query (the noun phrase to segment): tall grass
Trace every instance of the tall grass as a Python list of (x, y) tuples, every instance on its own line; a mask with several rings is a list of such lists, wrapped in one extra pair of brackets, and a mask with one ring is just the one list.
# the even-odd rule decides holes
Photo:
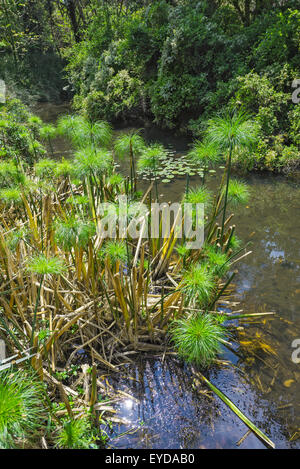
[(45, 406), (45, 388), (37, 377), (33, 372), (20, 370), (17, 371), (9, 370), (0, 372), (0, 448), (6, 448), (22, 447), (25, 443), (25, 439), (29, 443), (39, 431), (42, 425), (46, 415)]

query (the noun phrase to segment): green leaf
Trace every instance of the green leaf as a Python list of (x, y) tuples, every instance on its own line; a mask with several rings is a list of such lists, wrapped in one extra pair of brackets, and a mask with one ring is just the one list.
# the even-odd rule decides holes
[(262, 441), (268, 446), (274, 449), (275, 448), (275, 444), (259, 429), (250, 421), (248, 417), (246, 417), (230, 399), (217, 388), (206, 378), (200, 373), (198, 373), (201, 378), (220, 399), (244, 422)]

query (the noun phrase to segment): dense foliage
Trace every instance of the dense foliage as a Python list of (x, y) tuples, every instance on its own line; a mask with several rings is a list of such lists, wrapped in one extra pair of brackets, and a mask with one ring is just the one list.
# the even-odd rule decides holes
[(1, 107), (0, 114), (0, 155), (1, 159), (8, 157), (13, 157), (17, 160), (21, 158), (28, 163), (32, 163), (45, 153), (45, 150), (41, 142), (43, 140), (41, 137), (41, 130), (44, 130), (46, 126), (42, 126), (42, 121), (36, 116), (31, 115), (23, 104), (17, 99), (10, 99)]
[[(0, 361), (0, 447), (98, 448), (106, 443), (107, 435), (98, 425), (108, 423), (102, 412), (115, 412), (102, 402), (103, 380), (102, 369), (115, 371), (126, 363), (128, 353), (144, 351), (166, 353), (172, 344), (183, 359), (196, 365), (198, 370), (216, 363), (239, 315), (225, 311), (222, 305), (230, 305), (230, 285), (236, 273), (231, 267), (242, 253), (235, 235), (235, 226), (228, 223), (233, 214), (228, 217), (230, 207), (238, 203), (247, 204), (249, 192), (245, 183), (231, 179), (231, 158), (234, 149), (251, 148), (257, 137), (257, 126), (247, 114), (239, 112), (210, 120), (203, 146), (196, 143), (190, 154), (183, 157), (177, 173), (186, 177), (186, 186), (178, 213), (172, 222), (165, 219), (162, 208), (157, 212), (160, 195), (157, 189), (157, 180), (163, 178), (171, 159), (170, 155), (161, 144), (148, 145), (138, 133), (130, 132), (114, 138), (109, 124), (104, 121), (91, 122), (82, 115), (61, 116), (57, 126), (44, 125), (40, 119), (28, 113), (18, 100), (13, 99), (2, 106), (3, 122), (24, 126), (24, 142), (11, 140), (9, 150), (3, 154), (0, 163), (0, 298), (0, 336), (10, 357)], [(50, 140), (57, 134), (64, 135), (73, 144), (74, 156), (68, 160), (50, 158), (54, 152), (50, 144), (42, 146), (36, 138)], [(218, 190), (213, 194), (204, 183), (210, 176), (208, 166), (217, 159), (227, 159)], [(196, 228), (202, 222), (197, 215), (196, 203), (205, 203), (204, 225), (205, 244), (200, 245)], [(144, 194), (137, 190), (137, 170), (154, 179)], [(43, 152), (29, 159), (25, 146), (26, 138), (35, 140)], [(194, 188), (189, 187), (190, 166), (186, 160), (190, 157), (202, 184)], [(117, 158), (126, 158), (130, 163), (128, 176), (117, 173)], [(28, 365), (36, 372), (34, 379), (24, 371)], [(146, 235), (144, 228), (151, 225), (151, 237)], [(44, 387), (39, 383), (39, 379), (48, 384)], [(22, 364), (19, 371), (13, 364)], [(253, 425), (253, 432), (261, 432)], [(5, 133), (3, 143), (8, 144)], [(82, 373), (77, 373), (81, 363)], [(79, 357), (76, 350), (83, 350)]]
[(121, 119), (151, 119), (161, 126), (189, 131), (200, 137), (206, 126), (207, 120), (222, 109), (241, 107), (255, 115), (260, 128), (261, 139), (254, 156), (245, 151), (237, 157), (246, 168), (290, 169), (296, 166), (299, 158), (299, 107), (291, 100), (293, 79), (299, 75), (299, 64), (297, 58), (300, 42), (300, 14), (293, 2), (286, 2), (280, 7), (278, 2), (255, 2), (257, 9), (246, 18), (240, 12), (247, 10), (248, 1), (228, 2), (173, 1), (160, 0), (141, 4), (129, 2), (130, 8), (118, 9), (114, 3), (104, 8), (100, 2), (83, 40), (68, 50), (68, 75), (75, 89), (74, 105), (92, 118)]
[(0, 45), (4, 59), (0, 69), (0, 75), (34, 89), (43, 88), (42, 96), (48, 95), (53, 83), (63, 97), (62, 67), (66, 64), (64, 75), (74, 96), (74, 106), (92, 119), (153, 121), (163, 127), (180, 129), (201, 137), (208, 120), (223, 109), (240, 107), (254, 114), (260, 127), (260, 142), (254, 155), (244, 151), (235, 157), (247, 169), (289, 170), (297, 167), (299, 158), (299, 106), (292, 100), (293, 80), (299, 78), (300, 13), (295, 0), (216, 0), (212, 1), (186, 0), (127, 1), (59, 0), (20, 1), (4, 0), (0, 20), (2, 26), (6, 25)]

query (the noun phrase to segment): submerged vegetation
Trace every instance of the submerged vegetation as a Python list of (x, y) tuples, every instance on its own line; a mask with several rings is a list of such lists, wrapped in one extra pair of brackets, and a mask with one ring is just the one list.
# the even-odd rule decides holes
[[(205, 145), (227, 161), (219, 190), (213, 195), (205, 186), (209, 173), (200, 170), (201, 185), (196, 190), (189, 187), (190, 168), (188, 160), (195, 166), (193, 150), (181, 172), (187, 177), (186, 190), (181, 204), (183, 216), (179, 223), (175, 216), (168, 233), (164, 231), (161, 211), (157, 236), (145, 236), (145, 230), (155, 214), (152, 202), (159, 202), (158, 180), (164, 177), (159, 165), (168, 166), (167, 152), (162, 145), (147, 145), (139, 134), (130, 134), (114, 139), (110, 125), (102, 121), (91, 123), (82, 116), (65, 116), (59, 119), (57, 128), (51, 128), (51, 139), (57, 134), (64, 135), (73, 143), (74, 159), (58, 161), (50, 158), (53, 149), (40, 144), (40, 158), (34, 162), (20, 151), (10, 155), (5, 153), (0, 165), (1, 184), (0, 271), (1, 280), (0, 295), (0, 333), (11, 357), (17, 357), (21, 366), (35, 371), (37, 377), (46, 383), (51, 396), (43, 406), (51, 425), (42, 424), (43, 434), (32, 443), (29, 435), (26, 444), (47, 447), (77, 448), (96, 447), (105, 443), (106, 436), (96, 427), (110, 409), (98, 402), (99, 387), (104, 388), (97, 374), (102, 369), (113, 373), (130, 360), (130, 355), (140, 352), (169, 352), (174, 347), (182, 358), (203, 369), (217, 362), (237, 316), (222, 310), (222, 302), (229, 300), (230, 284), (236, 272), (230, 267), (243, 250), (237, 246), (230, 208), (234, 203), (246, 203), (248, 190), (245, 184), (231, 179), (231, 163), (232, 149), (252, 144), (255, 137), (254, 126), (248, 115), (237, 113), (212, 123), (206, 135)], [(204, 204), (205, 212), (204, 224), (205, 244), (192, 250), (188, 242), (197, 220), (194, 208), (188, 213), (184, 202)], [(35, 133), (44, 139), (43, 123), (24, 114), (26, 121), (35, 122), (34, 129), (29, 125), (27, 131), (30, 139)], [(139, 193), (138, 170), (148, 171), (149, 189)], [(123, 176), (116, 171), (118, 157), (129, 159), (129, 176)], [(81, 353), (90, 365), (83, 365), (79, 380), (68, 369), (75, 370)], [(4, 360), (0, 369), (19, 378), (11, 360)], [(180, 232), (189, 214), (192, 220), (189, 232), (182, 239)], [(60, 394), (63, 410), (59, 406), (53, 388)], [(12, 430), (15, 439), (20, 437), (18, 431)], [(67, 380), (67, 385), (59, 381), (62, 376)], [(80, 385), (86, 397), (81, 398)], [(7, 439), (5, 444), (11, 446), (13, 442)], [(69, 387), (76, 382), (76, 388)]]

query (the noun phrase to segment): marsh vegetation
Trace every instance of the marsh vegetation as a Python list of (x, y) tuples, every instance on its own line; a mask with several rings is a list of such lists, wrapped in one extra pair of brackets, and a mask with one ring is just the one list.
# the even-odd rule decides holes
[[(6, 0), (1, 2), (0, 19), (1, 78), (5, 80), (8, 94), (0, 99), (0, 334), (5, 353), (0, 362), (0, 447), (85, 448), (105, 447), (108, 437), (100, 424), (111, 425), (118, 420), (113, 406), (125, 393), (112, 387), (107, 376), (115, 375), (128, 364), (133, 365), (140, 354), (155, 354), (162, 358), (175, 355), (181, 363), (186, 363), (200, 392), (213, 392), (269, 448), (275, 444), (209, 379), (209, 369), (231, 365), (221, 353), (234, 350), (232, 343), (246, 343), (250, 351), (259, 343), (272, 355), (274, 350), (255, 336), (242, 341), (240, 319), (268, 320), (273, 312), (234, 311), (236, 266), (251, 253), (239, 239), (233, 212), (240, 206), (248, 207), (251, 192), (245, 181), (232, 175), (234, 167), (244, 174), (253, 170), (291, 174), (299, 168), (299, 113), (297, 84), (299, 39), (299, 12), (295, 1), (155, 1), (30, 1)], [(116, 125), (150, 125), (154, 124), (194, 139), (187, 152), (179, 158), (160, 142), (146, 141), (144, 129), (115, 132)], [(72, 109), (53, 123), (32, 114), (24, 104), (53, 99), (72, 101)], [(180, 178), (184, 182), (178, 192), (179, 207), (166, 229), (160, 188)], [(201, 245), (191, 246), (190, 237), (200, 228), (204, 234)], [(56, 150), (57, 139), (69, 142), (65, 158)], [(198, 205), (205, 211), (199, 227)], [(210, 182), (218, 174), (218, 183), (212, 188)]]
[[(189, 248), (186, 239), (180, 237), (175, 218), (169, 232), (165, 235), (160, 221), (157, 238), (144, 238), (143, 230), (133, 237), (129, 228), (136, 221), (141, 202), (147, 205), (151, 221), (153, 201), (158, 201), (157, 183), (167, 152), (161, 145), (147, 145), (138, 133), (130, 133), (114, 138), (110, 125), (102, 121), (91, 122), (78, 115), (62, 116), (56, 127), (43, 124), (40, 119), (25, 113), (22, 119), (26, 141), (36, 143), (30, 151), (39, 150), (39, 156), (23, 153), (23, 147), (16, 146), (13, 157), (9, 150), (0, 163), (2, 220), (1, 227), (1, 335), (5, 340), (8, 353), (19, 360), (25, 368), (32, 367), (39, 378), (58, 390), (69, 420), (60, 422), (59, 437), (50, 433), (44, 444), (74, 447), (88, 442), (74, 443), (99, 416), (97, 368), (116, 372), (138, 352), (172, 353), (176, 349), (182, 358), (203, 369), (220, 361), (220, 345), (229, 343), (233, 322), (238, 316), (219, 310), (219, 302), (230, 301), (231, 282), (235, 274), (232, 264), (248, 253), (238, 244), (230, 210), (236, 203), (246, 203), (249, 195), (244, 183), (230, 178), (232, 153), (243, 146), (252, 146), (256, 137), (256, 127), (247, 114), (236, 113), (211, 121), (203, 145), (197, 143), (187, 156), (200, 172), (198, 189), (189, 189), (190, 164), (183, 165), (180, 170), (186, 174), (186, 189), (182, 199), (183, 214), (185, 202), (205, 205), (205, 244), (198, 249)], [(85, 400), (68, 388), (78, 407), (75, 412), (69, 402), (66, 391), (58, 378), (64, 376), (70, 379), (80, 353), (85, 353), (90, 364), (89, 374), (85, 367), (81, 379), (85, 387)], [(74, 159), (57, 161), (51, 158), (53, 151), (49, 141), (59, 133), (70, 140), (74, 150)], [(213, 194), (205, 186), (207, 167), (217, 159), (226, 163), (218, 192)], [(8, 113), (16, 126), (21, 125), (17, 101), (2, 109), (4, 118)], [(137, 169), (148, 172), (150, 186), (144, 193), (138, 190)], [(124, 176), (116, 171), (118, 157), (129, 159), (129, 174)], [(103, 226), (112, 220), (119, 237), (108, 239)], [(48, 411), (57, 421), (57, 413), (48, 397)], [(117, 201), (120, 196), (126, 196), (126, 207), (120, 208)], [(139, 226), (150, 222), (143, 213), (138, 219)], [(119, 226), (123, 209), (127, 223), (124, 229)], [(13, 367), (13, 360), (1, 364), (3, 368)], [(95, 439), (106, 439), (101, 433), (93, 435)], [(77, 411), (84, 420), (80, 424), (77, 418)], [(213, 386), (201, 373), (201, 379)], [(192, 224), (197, 220), (192, 213)]]

